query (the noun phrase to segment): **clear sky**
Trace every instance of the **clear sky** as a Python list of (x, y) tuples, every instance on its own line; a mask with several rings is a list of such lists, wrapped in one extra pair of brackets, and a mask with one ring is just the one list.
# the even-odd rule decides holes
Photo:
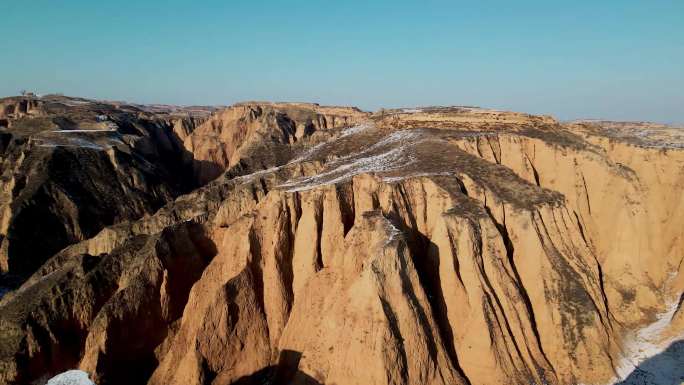
[(327, 104), (356, 105), (364, 109), (426, 105), (472, 105), (554, 115), (560, 119), (595, 118), (684, 122), (684, 0), (452, 1), (352, 0), (340, 1), (306, 0), (236, 1), (127, 0), (107, 1), (82, 0), (1, 0), (0, 5), (0, 96), (15, 94), (22, 89), (89, 97), (149, 103), (199, 104), (228, 104), (243, 100), (311, 101)]

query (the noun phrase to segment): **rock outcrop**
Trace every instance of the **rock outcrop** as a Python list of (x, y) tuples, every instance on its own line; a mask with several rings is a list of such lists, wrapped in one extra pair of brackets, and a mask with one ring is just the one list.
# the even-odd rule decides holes
[(9, 127), (12, 121), (27, 116), (34, 116), (42, 114), (39, 108), (40, 102), (34, 97), (11, 97), (0, 100), (0, 127)]
[(640, 139), (639, 133), (594, 122), (558, 123), (552, 118), (463, 107), (392, 110), (369, 114), (353, 109), (287, 104), (245, 103), (217, 112), (200, 125), (182, 119), (162, 127), (177, 133), (184, 146), (181, 151), (198, 188), (176, 197), (153, 213), (106, 226), (52, 255), (19, 287), (0, 300), (0, 384), (41, 383), (56, 374), (76, 367), (90, 374), (97, 384), (251, 384), (270, 383), (325, 384), (608, 384), (630, 375), (630, 366), (650, 357), (635, 354), (645, 343), (655, 354), (684, 337), (680, 307), (684, 283), (683, 197), (684, 156), (678, 136), (665, 133)]
[(204, 163), (198, 163), (199, 168), (195, 170), (201, 182), (207, 182), (215, 178), (228, 168), (242, 162), (247, 162), (261, 168), (267, 164), (281, 164), (290, 154), (290, 146), (284, 146), (301, 141), (317, 131), (351, 126), (360, 122), (369, 115), (355, 108), (335, 107), (324, 107), (314, 104), (288, 103), (241, 103), (217, 113), (184, 140), (185, 148)]

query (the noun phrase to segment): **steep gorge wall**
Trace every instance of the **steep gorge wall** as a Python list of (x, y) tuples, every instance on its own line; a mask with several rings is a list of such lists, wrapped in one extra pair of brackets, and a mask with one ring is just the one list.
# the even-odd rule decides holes
[[(105, 227), (126, 220), (136, 219), (152, 213), (179, 195), (197, 187), (192, 174), (192, 155), (185, 153), (180, 137), (188, 135), (201, 120), (194, 118), (163, 119), (138, 117), (131, 112), (119, 112), (104, 123), (89, 120), (97, 111), (86, 110), (80, 113), (82, 121), (49, 114), (50, 110), (43, 106), (41, 110), (42, 118), (23, 117), (20, 121), (22, 129), (3, 131), (0, 149), (0, 164), (2, 168), (0, 179), (0, 271), (15, 277), (27, 277), (49, 257), (68, 245), (92, 237)], [(50, 124), (44, 127), (46, 115)], [(67, 128), (62, 127), (67, 119), (69, 123)]]
[(530, 182), (563, 193), (592, 250), (601, 266), (605, 288), (612, 315), (623, 325), (632, 326), (663, 311), (667, 296), (681, 291), (682, 276), (673, 274), (681, 266), (684, 250), (680, 228), (684, 225), (684, 216), (676, 214), (684, 211), (684, 201), (679, 193), (684, 187), (684, 155), (681, 151), (658, 148), (646, 148), (618, 142), (600, 142), (586, 148), (563, 147), (528, 137), (502, 134), (461, 141), (461, 148), (491, 161), (503, 164)]
[[(388, 187), (369, 177), (359, 177), (346, 187), (327, 187), (293, 195), (271, 192), (255, 208), (255, 213), (219, 227), (213, 238), (219, 252), (191, 293), (180, 328), (150, 383), (203, 383), (207, 377), (224, 384), (280, 362), (279, 352), (297, 352), (301, 355), (296, 366), (299, 376), (329, 383), (392, 383), (391, 377), (400, 383), (452, 383), (469, 379), (473, 383), (499, 383), (506, 380), (570, 383), (591, 367), (596, 378), (611, 377), (610, 359), (616, 348), (601, 291), (598, 267), (564, 207), (551, 205), (532, 211), (509, 210), (505, 223), (514, 230), (508, 234), (478, 200), (465, 196), (456, 196), (433, 181), (416, 179)], [(225, 325), (210, 335), (206, 331), (210, 325)], [(368, 368), (366, 378), (358, 374), (358, 365)], [(442, 180), (446, 186), (457, 181)], [(602, 371), (595, 370), (602, 359)]]
[[(610, 349), (610, 331), (600, 322), (608, 316), (601, 304), (597, 270), (588, 255), (580, 256), (571, 267), (562, 265), (568, 249), (552, 250), (545, 243), (582, 242), (577, 229), (533, 230), (564, 210), (551, 206), (535, 212), (508, 212), (507, 226), (526, 222), (528, 234), (505, 234), (477, 199), (454, 194), (431, 180), (414, 179), (391, 186), (364, 175), (345, 187), (326, 187), (298, 194), (273, 191), (255, 201), (247, 199), (241, 204), (254, 207), (254, 213), (234, 220), (215, 217), (211, 238), (218, 252), (191, 291), (177, 333), (164, 342), (159, 364), (150, 383), (164, 383), (228, 383), (267, 367), (292, 365), (281, 361), (282, 352), (301, 353), (293, 375), (328, 383), (391, 383), (388, 378), (401, 383), (496, 383), (503, 380), (561, 382), (556, 373), (578, 373), (587, 368), (588, 357), (610, 359), (602, 349)], [(91, 326), (87, 341), (100, 341), (99, 345), (87, 342), (81, 366), (108, 384), (115, 374), (105, 362), (118, 359), (110, 352), (124, 352), (132, 340), (103, 336), (100, 328)], [(538, 301), (539, 276), (557, 297)], [(565, 282), (568, 272), (579, 267), (584, 269), (576, 282)], [(525, 260), (510, 260), (510, 247)], [(568, 354), (576, 355), (578, 362), (568, 365)], [(356, 369), (360, 365), (368, 369), (364, 378)], [(577, 312), (587, 319), (578, 324)], [(576, 295), (588, 298), (577, 303)], [(457, 181), (443, 180), (445, 186)]]
[[(607, 383), (615, 377), (625, 351), (625, 334), (652, 321), (672, 295), (682, 294), (681, 198), (675, 193), (682, 185), (681, 152), (601, 143), (554, 125), (529, 127), (517, 120), (511, 132), (483, 127), (439, 127), (431, 129), (406, 125), (373, 127), (373, 121), (343, 132), (321, 129), (322, 143), (311, 135), (295, 141), (297, 130), (249, 118), (252, 110), (238, 106), (216, 133), (225, 136), (212, 145), (228, 154), (240, 154), (221, 177), (167, 205), (153, 215), (103, 229), (98, 235), (66, 248), (49, 260), (19, 289), (0, 301), (1, 383), (21, 383), (77, 366), (93, 375), (98, 383), (199, 384), (261, 383), (340, 384), (548, 384)], [(277, 159), (258, 159), (253, 138), (288, 146), (292, 151)], [(670, 333), (681, 333), (681, 312), (674, 312)], [(133, 368), (129, 373), (119, 369), (123, 361)]]

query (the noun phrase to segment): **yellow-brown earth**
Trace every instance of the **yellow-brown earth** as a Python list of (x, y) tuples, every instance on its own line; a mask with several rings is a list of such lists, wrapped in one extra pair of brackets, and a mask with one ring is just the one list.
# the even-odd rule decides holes
[[(200, 116), (186, 111), (140, 111), (134, 118), (153, 121), (120, 145), (81, 147), (70, 152), (79, 159), (102, 156), (112, 175), (141, 174), (135, 182), (123, 177), (97, 178), (100, 168), (86, 169), (98, 191), (132, 193), (131, 208), (112, 220), (75, 231), (54, 255), (0, 254), (9, 292), (0, 301), (0, 384), (41, 383), (67, 369), (83, 369), (99, 384), (476, 384), (607, 384), (649, 371), (646, 364), (684, 339), (684, 315), (679, 309), (684, 289), (684, 141), (678, 129), (650, 125), (585, 122), (560, 123), (549, 117), (463, 107), (386, 110), (372, 114), (351, 108), (298, 104), (249, 102)], [(22, 207), (36, 203), (17, 183), (23, 168), (41, 150), (35, 144), (55, 133), (23, 131), (20, 144), (12, 130), (71, 112), (49, 110), (36, 104), (39, 113), (11, 118), (3, 137), (2, 160), (4, 165), (1, 234), (3, 245), (26, 245), (52, 235), (20, 230)], [(72, 230), (93, 201), (49, 180), (72, 170), (41, 177), (37, 190), (58, 191), (65, 197), (45, 193), (55, 220)], [(143, 165), (155, 160), (183, 175), (184, 184), (171, 177), (156, 182), (157, 200), (148, 203), (151, 185)], [(156, 157), (122, 165), (118, 152), (147, 157), (142, 145), (157, 147), (159, 138), (166, 138), (179, 158)], [(133, 115), (107, 121), (112, 131), (124, 135)], [(50, 148), (49, 160), (71, 143), (59, 142)], [(103, 118), (83, 118), (75, 127), (89, 127)], [(113, 111), (130, 110), (131, 106), (109, 104)]]

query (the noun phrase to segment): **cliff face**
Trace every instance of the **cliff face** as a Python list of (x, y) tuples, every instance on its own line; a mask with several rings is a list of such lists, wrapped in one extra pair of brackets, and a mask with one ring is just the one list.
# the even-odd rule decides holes
[[(15, 277), (26, 277), (57, 251), (68, 245), (91, 237), (108, 225), (150, 214), (177, 196), (197, 187), (192, 178), (192, 157), (184, 154), (181, 139), (185, 129), (191, 131), (202, 117), (151, 115), (132, 106), (120, 106), (64, 97), (49, 97), (44, 99), (8, 99), (14, 111), (10, 127), (1, 132), (0, 162), (2, 169), (0, 184), (0, 271)], [(16, 111), (26, 111), (23, 105), (31, 106), (28, 113), (21, 114)]]
[(441, 108), (384, 111), (371, 115), (352, 109), (303, 105), (248, 103), (222, 110), (192, 130), (184, 123), (167, 126), (183, 132), (184, 155), (198, 184), (213, 180), (139, 219), (119, 222), (54, 254), (19, 287), (0, 300), (0, 384), (40, 382), (55, 374), (75, 367), (90, 373), (97, 384), (229, 384), (233, 383), (378, 384), (604, 384), (631, 375), (630, 364), (653, 358), (642, 354), (646, 345), (656, 354), (684, 336), (680, 299), (684, 289), (682, 224), (683, 220), (684, 154), (675, 134), (646, 142), (623, 128), (617, 136), (603, 123), (559, 124), (551, 118), (468, 108)]

